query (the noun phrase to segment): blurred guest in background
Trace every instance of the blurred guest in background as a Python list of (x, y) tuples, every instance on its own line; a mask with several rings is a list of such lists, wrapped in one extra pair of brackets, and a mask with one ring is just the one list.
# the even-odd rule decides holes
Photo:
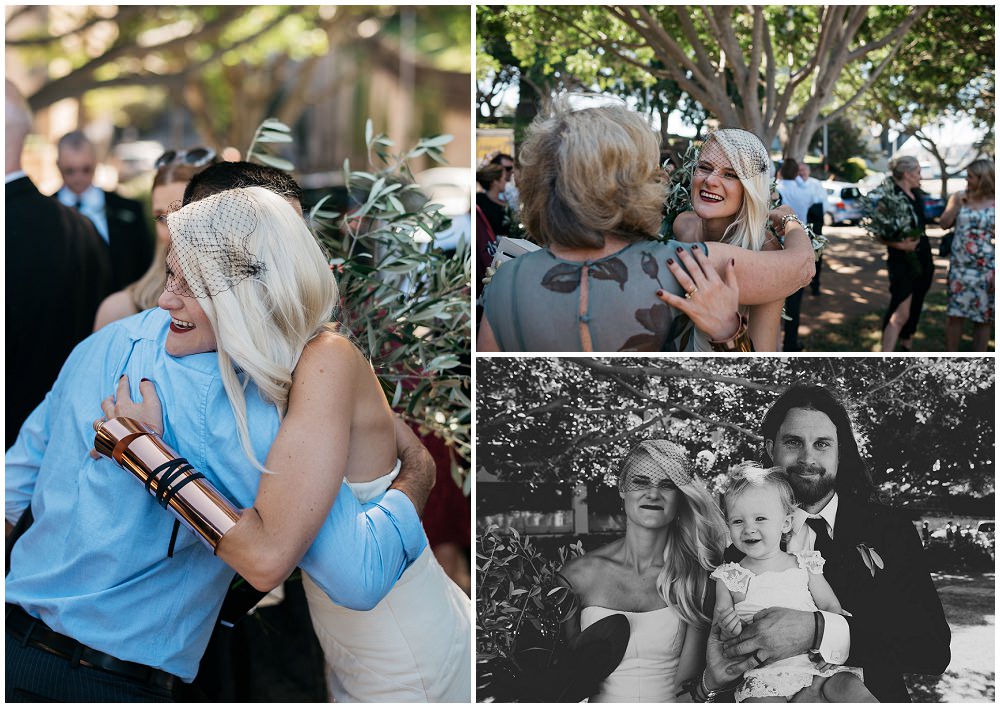
[(956, 225), (950, 255), (950, 266), (948, 276), (948, 299), (946, 332), (946, 346), (949, 351), (958, 351), (964, 322), (967, 318), (973, 322), (973, 351), (986, 352), (994, 320), (995, 254), (995, 170), (992, 161), (981, 159), (970, 164), (967, 169), (968, 189), (952, 195), (947, 207), (940, 217), (940, 227), (947, 228)]
[(54, 195), (62, 204), (76, 209), (93, 223), (110, 252), (113, 288), (121, 288), (140, 278), (149, 266), (153, 257), (153, 241), (146, 223), (142, 205), (138, 202), (98, 188), (92, 184), (97, 164), (96, 150), (88, 138), (79, 130), (65, 135), (59, 140), (57, 162), (64, 184)]
[(215, 153), (208, 148), (200, 147), (178, 153), (173, 150), (165, 152), (157, 161), (151, 196), (156, 238), (155, 250), (152, 262), (144, 275), (124, 288), (107, 297), (99, 307), (94, 324), (94, 332), (109, 323), (156, 306), (166, 281), (165, 258), (170, 235), (162, 218), (173, 207), (180, 206), (188, 181), (215, 161)]
[(6, 299), (6, 448), (11, 445), (28, 414), (41, 402), (73, 347), (90, 333), (96, 311), (101, 299), (111, 291), (111, 270), (107, 251), (92, 224), (73, 210), (42, 194), (21, 168), (21, 154), (32, 124), (30, 111), (16, 87), (8, 80), (5, 85)]

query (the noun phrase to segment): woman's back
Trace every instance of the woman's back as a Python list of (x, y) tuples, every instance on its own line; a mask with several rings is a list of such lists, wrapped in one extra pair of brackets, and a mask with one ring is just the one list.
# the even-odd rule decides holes
[(303, 436), (303, 444), (311, 445), (305, 436), (313, 433), (326, 435), (333, 444), (346, 451), (343, 469), (343, 479), (352, 482), (366, 482), (392, 471), (396, 461), (395, 433), (392, 413), (381, 387), (370, 365), (355, 345), (348, 338), (333, 332), (322, 332), (307, 344), (293, 372), (286, 422), (282, 429), (288, 428)]
[[(573, 261), (557, 257), (545, 249), (520, 256), (499, 268), (485, 292), (485, 313), (500, 349), (504, 351), (663, 351), (667, 343), (673, 320), (672, 310), (655, 296), (658, 289), (682, 295), (682, 290), (666, 266), (667, 259), (676, 257), (675, 247), (696, 247), (675, 242), (642, 241), (633, 243), (611, 255), (591, 261)], [(703, 336), (698, 335), (688, 349), (706, 351), (712, 349)]]

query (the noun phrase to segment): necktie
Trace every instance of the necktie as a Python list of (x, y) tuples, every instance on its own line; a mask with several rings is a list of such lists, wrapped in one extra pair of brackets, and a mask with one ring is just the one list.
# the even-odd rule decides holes
[(806, 523), (813, 529), (816, 535), (814, 550), (818, 551), (826, 557), (829, 550), (832, 544), (832, 540), (827, 529), (826, 521), (821, 517), (811, 517), (806, 519)]
[(82, 208), (83, 203), (81, 199), (77, 199), (76, 204), (75, 202), (74, 208), (79, 212)]

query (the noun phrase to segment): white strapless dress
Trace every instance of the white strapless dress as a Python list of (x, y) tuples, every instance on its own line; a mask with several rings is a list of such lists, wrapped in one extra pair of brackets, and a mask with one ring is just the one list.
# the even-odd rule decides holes
[(660, 702), (673, 702), (677, 701), (676, 674), (686, 632), (686, 626), (672, 607), (646, 612), (619, 611), (597, 606), (588, 606), (581, 610), (581, 629), (585, 629), (599, 620), (618, 613), (626, 616), (630, 625), (630, 636), (624, 657), (618, 667), (605, 679), (598, 694), (590, 698), (590, 702), (617, 703)]
[[(327, 681), (331, 699), (337, 702), (471, 702), (471, 601), (445, 573), (428, 546), (404, 573), (386, 597), (370, 611), (357, 611), (338, 606), (303, 572), (303, 583), (313, 625), (327, 661)], [(360, 501), (366, 501), (384, 492), (398, 473), (399, 461), (392, 473), (367, 483), (348, 483)]]

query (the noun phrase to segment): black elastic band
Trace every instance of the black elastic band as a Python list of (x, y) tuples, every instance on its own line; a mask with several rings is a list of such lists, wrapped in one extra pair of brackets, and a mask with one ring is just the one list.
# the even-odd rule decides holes
[(193, 467), (185, 463), (178, 467), (164, 472), (159, 479), (155, 499), (164, 508), (166, 508), (169, 497), (172, 497), (171, 486), (175, 481), (189, 471), (193, 471)]
[(146, 491), (152, 494), (151, 487), (153, 479), (158, 477), (161, 472), (188, 463), (187, 458), (179, 457), (170, 460), (153, 469), (147, 478), (145, 484)]
[(177, 537), (180, 525), (179, 521), (175, 519), (173, 526), (172, 531), (170, 542), (168, 548), (168, 552), (167, 557), (172, 558)]
[(166, 491), (161, 502), (164, 508), (166, 507), (179, 490), (189, 483), (205, 477), (202, 473), (195, 471), (189, 466), (185, 469), (192, 470), (191, 474)]

